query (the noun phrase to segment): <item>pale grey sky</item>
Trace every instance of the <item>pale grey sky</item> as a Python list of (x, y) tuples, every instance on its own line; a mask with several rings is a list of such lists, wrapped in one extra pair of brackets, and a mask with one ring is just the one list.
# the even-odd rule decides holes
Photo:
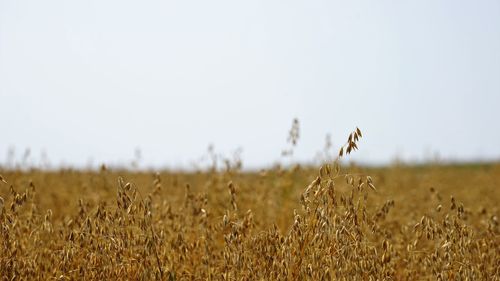
[(253, 167), (273, 163), (286, 146), (287, 132), (295, 116), (301, 121), (301, 136), (294, 158), (298, 161), (311, 160), (323, 146), (326, 133), (330, 133), (335, 147), (344, 142), (348, 132), (358, 126), (364, 131), (364, 137), (353, 159), (371, 163), (387, 163), (397, 156), (405, 160), (427, 160), (436, 152), (444, 159), (459, 160), (500, 159), (500, 0), (340, 1), (233, 1), (67, 1), (40, 1), (0, 0), (0, 163), (4, 163), (10, 147), (15, 147), (18, 160), (26, 147), (32, 149), (32, 162), (38, 162), (44, 150), (53, 164), (85, 165), (92, 158), (94, 164), (131, 161), (136, 148), (141, 148), (144, 165), (186, 166), (203, 155), (211, 142), (217, 151), (228, 155), (240, 146), (245, 165)]

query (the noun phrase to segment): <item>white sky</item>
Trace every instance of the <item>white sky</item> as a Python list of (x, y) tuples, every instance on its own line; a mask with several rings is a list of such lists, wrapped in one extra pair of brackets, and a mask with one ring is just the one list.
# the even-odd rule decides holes
[(336, 150), (355, 126), (362, 128), (364, 137), (353, 159), (371, 163), (387, 163), (397, 156), (405, 160), (429, 160), (436, 151), (444, 159), (469, 160), (500, 159), (500, 0), (340, 1), (256, 1), (102, 1), (40, 1), (0, 0), (0, 163), (4, 163), (10, 147), (14, 147), (18, 161), (26, 147), (32, 150), (32, 163), (38, 163), (44, 150), (53, 164), (86, 165), (91, 158), (94, 164), (126, 162), (132, 160), (136, 147), (142, 151), (143, 165), (186, 166), (203, 155), (211, 142), (216, 151), (228, 155), (240, 146), (245, 165), (254, 167), (273, 163), (286, 146), (287, 133), (294, 117), (298, 117), (301, 124), (301, 134), (294, 160), (311, 160), (323, 146), (326, 133), (330, 133)]

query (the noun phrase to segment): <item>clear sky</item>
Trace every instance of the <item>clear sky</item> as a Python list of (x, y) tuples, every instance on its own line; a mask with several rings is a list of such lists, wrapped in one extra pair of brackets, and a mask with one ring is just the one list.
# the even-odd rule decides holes
[(141, 149), (143, 165), (187, 166), (205, 153), (209, 144), (213, 144), (216, 151), (228, 155), (241, 146), (244, 164), (253, 167), (274, 163), (286, 145), (287, 133), (295, 116), (300, 119), (301, 134), (294, 157), (298, 161), (312, 160), (323, 146), (326, 134), (331, 134), (334, 147), (344, 142), (350, 130), (359, 125), (365, 135), (353, 159), (370, 163), (388, 163), (396, 157), (408, 161), (432, 159), (436, 153), (448, 160), (500, 159), (500, 0), (340, 1), (273, 1), (269, 0), (235, 1), (102, 1), (50, 1), (0, 0), (0, 163), (5, 163), (10, 148), (15, 148), (15, 158), (20, 159), (25, 148), (31, 148), (31, 162), (38, 163), (44, 151), (53, 164), (122, 163), (133, 159), (136, 148)]

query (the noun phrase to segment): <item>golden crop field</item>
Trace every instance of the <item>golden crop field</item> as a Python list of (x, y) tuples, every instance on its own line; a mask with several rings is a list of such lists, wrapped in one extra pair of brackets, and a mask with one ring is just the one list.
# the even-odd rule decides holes
[[(381, 168), (360, 167), (353, 164), (341, 167), (336, 161), (316, 168), (297, 166), (283, 168), (277, 167), (255, 172), (244, 172), (237, 168), (189, 173), (115, 170), (104, 167), (99, 171), (63, 170), (55, 171), (23, 170), (2, 170), (0, 186), (0, 245), (0, 275), (3, 280), (500, 280), (500, 230), (498, 221), (500, 196), (500, 164), (441, 165), (407, 166), (402, 164)], [(356, 149), (357, 134), (345, 146), (346, 153)]]

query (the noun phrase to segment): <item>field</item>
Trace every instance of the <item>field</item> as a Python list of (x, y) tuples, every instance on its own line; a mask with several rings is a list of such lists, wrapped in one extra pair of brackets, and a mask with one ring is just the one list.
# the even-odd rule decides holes
[(243, 172), (237, 168), (186, 173), (174, 172), (137, 172), (110, 169), (103, 166), (100, 171), (62, 170), (58, 171), (20, 170), (0, 170), (1, 238), (0, 276), (5, 280), (500, 280), (500, 243), (499, 212), (500, 164), (441, 165), (409, 166), (400, 164), (382, 168), (359, 167), (353, 164), (340, 167), (337, 161), (319, 167), (277, 167), (256, 172)]

